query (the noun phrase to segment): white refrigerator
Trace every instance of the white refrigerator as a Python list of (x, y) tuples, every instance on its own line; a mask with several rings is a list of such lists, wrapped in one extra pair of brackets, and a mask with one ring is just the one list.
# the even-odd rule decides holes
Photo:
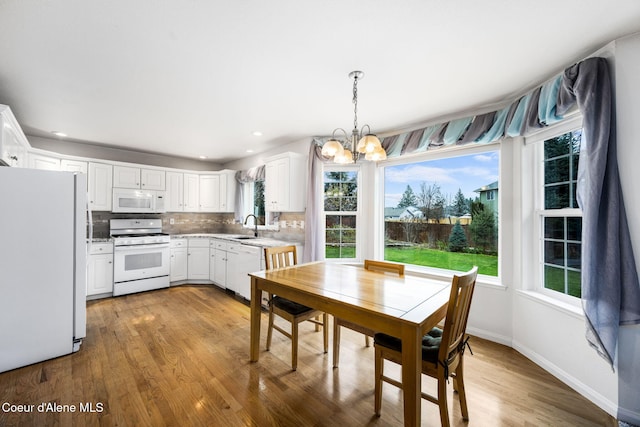
[(0, 372), (6, 371), (71, 353), (78, 350), (86, 334), (87, 208), (87, 188), (86, 175), (69, 172), (0, 167)]

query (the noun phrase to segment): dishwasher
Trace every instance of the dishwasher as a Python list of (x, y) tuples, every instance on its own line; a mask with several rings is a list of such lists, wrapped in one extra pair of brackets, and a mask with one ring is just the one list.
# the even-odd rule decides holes
[(260, 247), (242, 244), (230, 243), (227, 246), (227, 289), (232, 290), (249, 301), (251, 297), (251, 282), (248, 273), (260, 271), (261, 263), (261, 256), (262, 248)]

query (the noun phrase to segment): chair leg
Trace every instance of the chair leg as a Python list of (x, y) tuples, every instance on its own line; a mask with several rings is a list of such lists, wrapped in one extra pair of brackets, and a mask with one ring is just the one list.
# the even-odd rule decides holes
[(441, 377), (443, 378), (438, 377), (438, 402), (441, 420), (442, 427), (449, 427), (448, 407), (447, 402), (447, 378)]
[(266, 350), (268, 351), (270, 348), (272, 340), (272, 335), (274, 323), (274, 315), (272, 310), (270, 308), (269, 313), (269, 317), (268, 328), (267, 337)]
[(341, 337), (341, 328), (336, 321), (334, 317), (333, 328), (333, 368), (337, 368), (339, 364), (340, 341)]
[(365, 345), (366, 347), (370, 347), (370, 337), (367, 335), (365, 335)]
[(298, 345), (298, 322), (291, 322), (291, 328), (292, 350), (292, 370), (297, 370)]
[(328, 353), (329, 339), (329, 316), (327, 313), (323, 313), (323, 343), (324, 353)]
[(468, 409), (466, 399), (466, 394), (464, 385), (463, 370), (463, 358), (461, 357), (455, 373), (455, 383), (457, 386), (458, 395), (461, 408), (462, 417), (465, 421), (469, 419)]
[(381, 350), (375, 347), (375, 368), (374, 372), (375, 390), (375, 402), (374, 406), (376, 415), (380, 416), (381, 411), (382, 391), (382, 380), (384, 364), (384, 359), (383, 361)]
[[(318, 332), (320, 329), (320, 325), (317, 323), (315, 323), (315, 332)], [(320, 316), (316, 316), (315, 319), (318, 323), (320, 320)]]

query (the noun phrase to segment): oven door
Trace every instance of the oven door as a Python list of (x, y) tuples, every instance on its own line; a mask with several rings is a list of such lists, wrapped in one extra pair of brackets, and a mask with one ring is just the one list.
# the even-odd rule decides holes
[(161, 244), (139, 245), (125, 246), (115, 246), (114, 251), (114, 283), (149, 278), (153, 277), (168, 276), (170, 272), (170, 252), (169, 243)]

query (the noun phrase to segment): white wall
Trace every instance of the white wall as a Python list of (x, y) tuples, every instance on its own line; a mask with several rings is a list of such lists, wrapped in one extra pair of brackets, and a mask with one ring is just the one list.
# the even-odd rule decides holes
[[(636, 261), (636, 268), (640, 271), (640, 206), (640, 193), (637, 188), (640, 177), (638, 162), (640, 158), (640, 78), (640, 33), (617, 41), (616, 45), (615, 68), (618, 151), (618, 160), (622, 187)], [(619, 418), (640, 425), (640, 325), (622, 327), (618, 351), (619, 401)]]

